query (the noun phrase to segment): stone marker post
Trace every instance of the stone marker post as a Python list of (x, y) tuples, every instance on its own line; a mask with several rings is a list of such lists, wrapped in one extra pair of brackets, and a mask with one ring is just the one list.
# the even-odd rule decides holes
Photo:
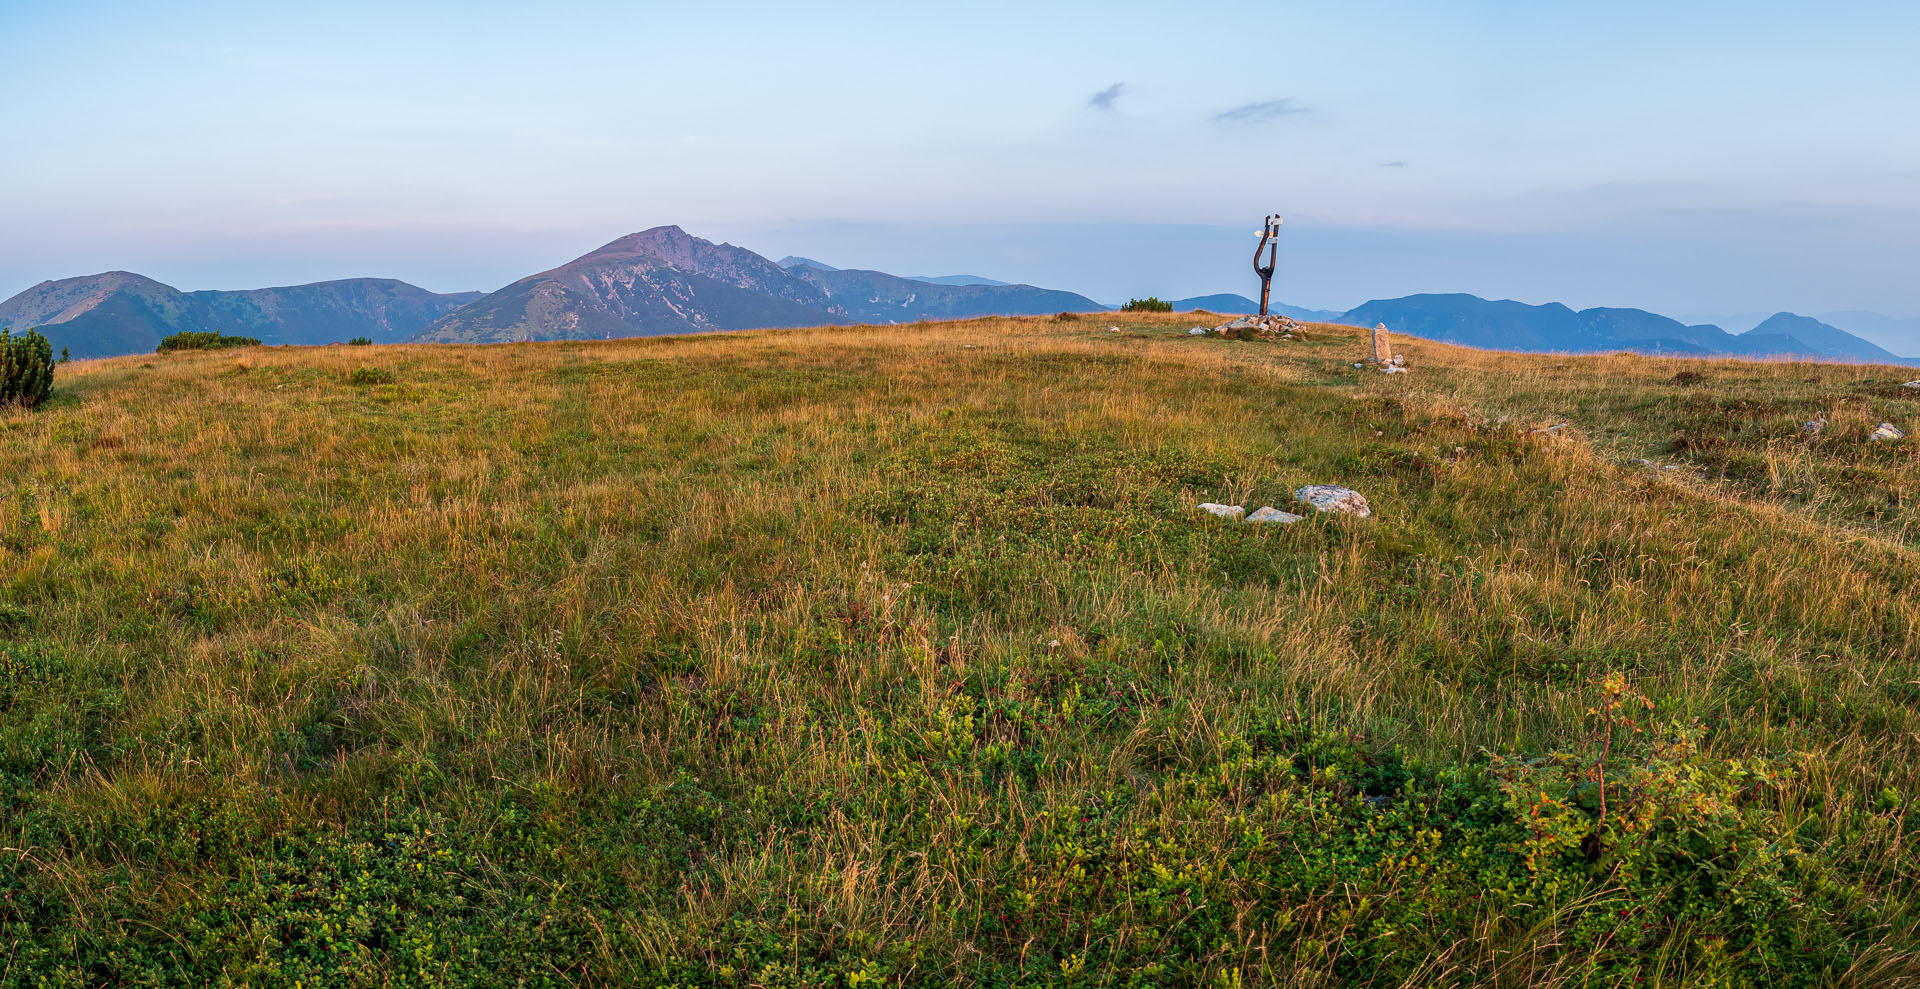
[(1389, 331), (1382, 322), (1372, 332), (1372, 342), (1375, 360), (1383, 364), (1390, 364), (1392, 360), (1392, 352)]

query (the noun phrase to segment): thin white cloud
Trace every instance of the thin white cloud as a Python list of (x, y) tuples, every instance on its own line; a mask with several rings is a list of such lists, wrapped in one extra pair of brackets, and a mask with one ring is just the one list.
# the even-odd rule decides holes
[(1253, 102), (1234, 107), (1216, 114), (1211, 118), (1214, 122), (1226, 124), (1245, 125), (1269, 122), (1283, 117), (1307, 113), (1309, 109), (1290, 97)]

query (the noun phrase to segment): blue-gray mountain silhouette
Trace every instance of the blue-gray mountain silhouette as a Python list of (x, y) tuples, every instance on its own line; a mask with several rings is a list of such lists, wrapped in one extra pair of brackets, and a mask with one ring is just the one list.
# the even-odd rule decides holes
[(1776, 356), (1885, 363), (1905, 361), (1873, 343), (1811, 318), (1782, 312), (1744, 334), (1731, 334), (1714, 325), (1689, 325), (1640, 309), (1598, 308), (1576, 311), (1560, 304), (1530, 305), (1509, 300), (1492, 301), (1466, 294), (1425, 294), (1369, 302), (1347, 313), (1341, 321), (1367, 327), (1382, 323), (1390, 329), (1423, 338), (1489, 349), (1569, 353), (1627, 351), (1652, 354), (1765, 357)]
[(481, 296), (481, 292), (440, 294), (392, 279), (361, 278), (254, 290), (185, 292), (132, 272), (114, 271), (37, 284), (0, 304), (0, 326), (41, 329), (57, 351), (63, 349), (76, 359), (153, 351), (163, 336), (182, 331), (209, 331), (256, 338), (268, 344), (325, 344), (363, 336), (382, 343), (408, 339), (444, 314)]

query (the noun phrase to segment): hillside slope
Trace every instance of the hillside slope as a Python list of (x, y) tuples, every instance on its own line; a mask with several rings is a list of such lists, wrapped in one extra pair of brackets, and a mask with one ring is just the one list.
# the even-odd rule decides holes
[(132, 272), (114, 271), (92, 276), (44, 282), (0, 303), (0, 326), (10, 326), (18, 330), (41, 329), (57, 351), (66, 350), (74, 359), (151, 352), (164, 335), (185, 330), (212, 329), (222, 332), (229, 323), (204, 304), (166, 285)]
[(196, 291), (187, 294), (229, 319), (236, 332), (247, 330), (267, 343), (311, 345), (343, 341), (364, 336), (376, 343), (392, 343), (410, 338), (447, 313), (484, 296), (481, 292), (439, 294), (394, 279), (358, 278), (295, 286), (238, 291)]
[(602, 339), (751, 328), (805, 326), (852, 321), (824, 292), (749, 250), (693, 237), (676, 226), (661, 226), (623, 237), (557, 268), (531, 275), (449, 314), (417, 335), (422, 342), (483, 342)]
[(445, 317), (418, 336), (421, 342), (488, 342), (567, 339), (603, 339), (756, 328), (804, 326), (862, 321), (891, 322), (1097, 310), (1104, 307), (1080, 295), (1023, 285), (939, 284), (872, 271), (840, 269), (792, 255), (776, 263), (745, 249), (692, 236), (676, 226), (662, 226), (624, 237), (558, 268), (527, 277)]
[(41, 283), (0, 303), (0, 326), (41, 329), (57, 350), (64, 348), (76, 359), (152, 352), (163, 336), (182, 331), (214, 332), (252, 337), (270, 344), (325, 344), (363, 336), (384, 343), (409, 338), (445, 313), (479, 297), (479, 293), (437, 294), (396, 280), (364, 278), (256, 290), (183, 292), (147, 277), (121, 271)]
[(1026, 285), (992, 284), (945, 284), (909, 279), (875, 271), (838, 269), (827, 270), (801, 265), (788, 269), (797, 277), (819, 288), (835, 304), (862, 321), (909, 322), (926, 319), (947, 319), (994, 315), (1030, 315), (1098, 311), (1106, 308), (1082, 295)]
[[(1188, 337), (1189, 317), (1118, 314), (475, 348), (406, 346), (152, 355), (63, 367), (41, 411), (0, 410), (0, 813), (0, 985), (1274, 986), (1904, 986), (1920, 976), (1920, 447), (1867, 438), (1882, 420), (1920, 435), (1920, 397), (1891, 366), (1483, 353), (1406, 337), (1410, 375), (1355, 369), (1365, 331), (1317, 324), (1289, 343)], [(1315, 514), (1291, 498), (1305, 484), (1347, 484), (1370, 500), (1371, 518)], [(1297, 524), (1229, 522), (1197, 509), (1201, 502), (1300, 509)]]

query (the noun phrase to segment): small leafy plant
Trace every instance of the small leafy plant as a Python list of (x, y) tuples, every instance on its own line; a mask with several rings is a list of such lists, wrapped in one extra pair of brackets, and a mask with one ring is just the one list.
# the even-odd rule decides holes
[(386, 369), (361, 366), (349, 374), (349, 383), (358, 386), (368, 386), (390, 384), (394, 383), (396, 379), (392, 372)]
[(54, 369), (54, 361), (50, 343), (44, 335), (32, 329), (16, 337), (9, 329), (0, 328), (0, 405), (17, 405), (32, 408), (43, 402), (51, 392)]
[(1131, 299), (1120, 308), (1126, 312), (1173, 312), (1173, 307), (1170, 302), (1163, 301), (1153, 296), (1142, 299)]
[(155, 352), (160, 353), (187, 350), (216, 350), (260, 345), (261, 341), (255, 338), (227, 335), (215, 332), (186, 331), (170, 335), (162, 339)]

